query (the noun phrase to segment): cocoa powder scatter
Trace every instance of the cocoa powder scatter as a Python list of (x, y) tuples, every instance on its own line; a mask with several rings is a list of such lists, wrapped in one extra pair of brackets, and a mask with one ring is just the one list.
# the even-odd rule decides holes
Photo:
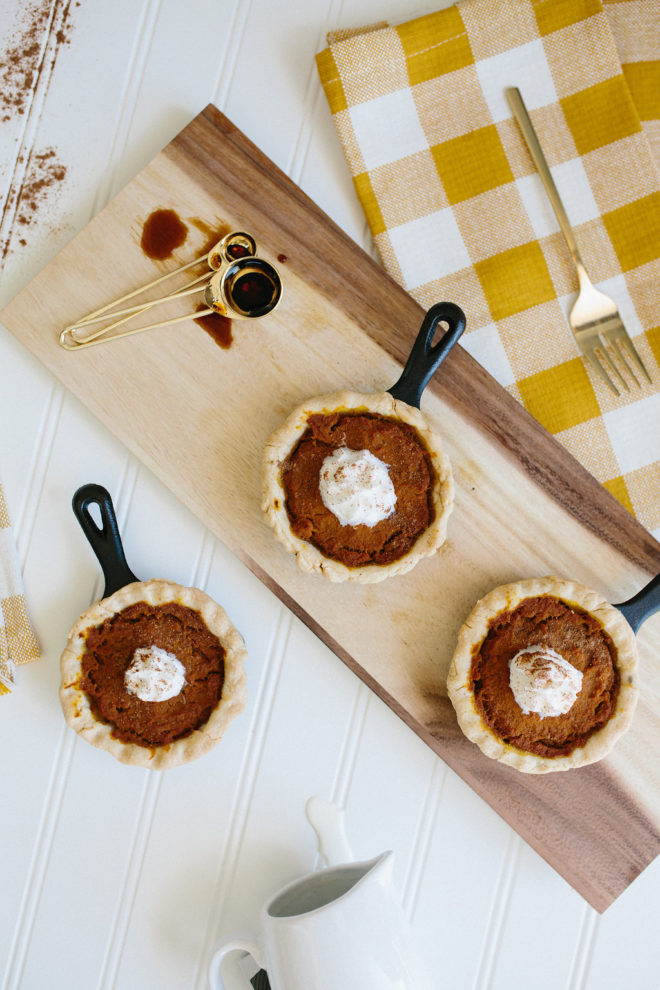
[(16, 218), (17, 223), (25, 227), (31, 225), (36, 221), (39, 210), (49, 197), (53, 188), (64, 180), (68, 169), (58, 160), (55, 148), (48, 148), (43, 151), (34, 151), (30, 157), (24, 180), (18, 195)]
[[(73, 26), (70, 16), (71, 9), (80, 5), (78, 0), (28, 0), (16, 17), (13, 27), (5, 32), (0, 51), (0, 122), (17, 121), (29, 112), (40, 78), (47, 91), (51, 73), (61, 47), (69, 44)], [(67, 174), (67, 168), (59, 161), (56, 149), (49, 147), (43, 149), (23, 147), (19, 150), (4, 207), (14, 212), (15, 240), (24, 248), (27, 244), (26, 235), (29, 228), (42, 220), (38, 213), (48, 206)], [(12, 234), (10, 229), (0, 245), (0, 265), (10, 250)], [(50, 231), (54, 233), (60, 229), (51, 224)]]
[[(0, 121), (5, 122), (24, 114), (28, 107), (41, 70), (46, 48), (47, 33), (51, 18), (51, 0), (38, 0), (28, 5), (20, 13), (18, 22), (5, 41), (5, 48), (0, 53)], [(62, 21), (55, 35), (57, 46), (68, 44), (70, 39), (69, 2), (63, 12)]]

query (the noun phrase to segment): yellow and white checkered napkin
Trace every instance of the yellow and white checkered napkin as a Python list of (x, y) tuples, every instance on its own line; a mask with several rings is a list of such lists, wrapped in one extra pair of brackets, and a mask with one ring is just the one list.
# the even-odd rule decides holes
[[(660, 0), (631, 0), (601, 4), (600, 0), (467, 0), (395, 27), (382, 24), (329, 36), (329, 47), (317, 56), (318, 69), (356, 187), (385, 268), (424, 307), (447, 298), (465, 309), (469, 327), (460, 343), (644, 524), (660, 538), (660, 176), (650, 142), (660, 151), (660, 95), (659, 68)], [(653, 381), (618, 397), (586, 368), (565, 318), (577, 292), (576, 275), (556, 221), (504, 93), (507, 86), (518, 86), (532, 117), (593, 281), (614, 299)]]
[(14, 669), (16, 665), (39, 659), (39, 649), (28, 618), (21, 578), (17, 562), (12, 530), (2, 488), (0, 482), (0, 695), (8, 693), (14, 682)]

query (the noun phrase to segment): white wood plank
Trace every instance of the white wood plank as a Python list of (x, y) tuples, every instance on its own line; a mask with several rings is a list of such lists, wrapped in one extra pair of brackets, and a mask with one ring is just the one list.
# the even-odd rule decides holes
[(0, 327), (0, 373), (2, 380), (0, 391), (0, 473), (13, 524), (18, 528), (19, 520), (28, 494), (27, 487), (32, 462), (35, 455), (48, 404), (55, 385), (52, 375), (7, 331)]
[(19, 245), (14, 237), (3, 275), (3, 291), (10, 298), (80, 229), (104, 203), (98, 201), (98, 191), (110, 159), (120, 108), (119, 97), (123, 90), (134, 44), (134, 28), (147, 1), (118, 0), (111, 5), (96, 2), (71, 6), (70, 44), (61, 47), (51, 77), (33, 144), (36, 149), (55, 149), (58, 161), (67, 169), (63, 182), (51, 184), (30, 225), (21, 230), (20, 235), (26, 242), (25, 246)]
[[(551, 987), (568, 985), (574, 966), (574, 960), (579, 951), (578, 942), (585, 912), (593, 913), (578, 894), (527, 845), (521, 841), (521, 848), (508, 899), (507, 909), (493, 955), (491, 987), (495, 990), (503, 990), (520, 981), (522, 985)], [(551, 913), (546, 909), (549, 904), (553, 906)]]
[[(318, 44), (323, 40), (329, 0), (316, 0), (313, 11), (307, 0), (291, 0), (287, 5), (270, 3), (266, 0), (252, 0), (249, 19), (245, 27), (225, 105), (221, 109), (285, 171), (290, 168), (300, 127), (304, 125), (309, 106), (308, 92), (314, 69), (312, 58)], [(274, 36), (281, 39), (279, 44), (273, 45)]]
[(118, 132), (112, 165), (112, 180), (107, 186), (107, 193), (113, 195), (129, 181), (144, 164), (208, 103), (212, 102), (217, 79), (233, 46), (233, 40), (227, 33), (228, 26), (233, 23), (241, 6), (237, 1), (209, 4), (207, 0), (194, 0), (185, 4), (166, 2), (151, 5), (141, 49), (137, 54), (131, 99), (125, 103), (125, 120)]
[(57, 815), (57, 823), (48, 861), (39, 892), (38, 908), (31, 931), (21, 982), (16, 986), (37, 988), (44, 975), (44, 959), (60, 959), (60, 965), (49, 975), (49, 986), (65, 990), (77, 979), (81, 987), (95, 985), (116, 909), (118, 889), (130, 864), (135, 835), (144, 814), (143, 804), (148, 798), (148, 771), (125, 767), (114, 761), (104, 760), (105, 755), (75, 738), (73, 756)]
[[(371, 250), (371, 237), (365, 233), (365, 220), (325, 97), (322, 93), (316, 70), (313, 82), (315, 99), (304, 161), (299, 175), (296, 179), (307, 194), (319, 204), (338, 225), (367, 250)], [(312, 50), (312, 55), (326, 47), (326, 31), (361, 26), (386, 21), (397, 24), (426, 12), (418, 0), (360, 0), (360, 4), (334, 3), (325, 22), (323, 31)], [(448, 6), (451, 0), (439, 0), (432, 9)]]
[(595, 990), (599, 987), (625, 987), (630, 990), (644, 990), (657, 985), (660, 968), (660, 941), (658, 937), (658, 918), (660, 914), (660, 860), (656, 860), (649, 866), (597, 921), (593, 947), (583, 985), (584, 990)]
[(277, 673), (277, 689), (268, 712), (262, 750), (231, 889), (216, 936), (224, 929), (254, 927), (262, 901), (284, 883), (313, 869), (316, 854), (316, 840), (305, 818), (304, 809), (308, 798), (315, 794), (328, 795), (334, 783), (337, 759), (350, 724), (354, 695), (360, 686), (352, 674), (298, 621), (291, 618), (290, 634)]
[(357, 859), (367, 859), (387, 849), (395, 850), (395, 873), (402, 895), (412, 849), (434, 768), (442, 765), (435, 755), (375, 696), (370, 692), (359, 745), (350, 774), (346, 805), (346, 828)]
[(463, 990), (480, 985), (476, 982), (491, 920), (494, 911), (502, 873), (513, 836), (512, 832), (453, 772), (447, 771), (435, 821), (434, 840), (428, 851), (425, 873), (416, 901), (412, 920), (420, 943), (427, 948), (429, 963), (450, 987)]

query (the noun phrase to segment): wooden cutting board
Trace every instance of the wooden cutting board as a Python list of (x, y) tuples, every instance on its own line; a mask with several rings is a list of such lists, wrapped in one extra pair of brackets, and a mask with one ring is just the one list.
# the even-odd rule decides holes
[[(76, 395), (310, 628), (597, 909), (604, 910), (660, 851), (660, 771), (654, 753), (660, 742), (660, 615), (648, 621), (639, 634), (644, 693), (632, 729), (609, 758), (589, 768), (534, 779), (489, 760), (461, 735), (444, 687), (458, 628), (478, 598), (502, 582), (553, 573), (578, 579), (616, 602), (628, 598), (660, 570), (660, 545), (463, 350), (456, 348), (425, 392), (421, 409), (446, 444), (455, 472), (456, 502), (445, 547), (404, 576), (371, 586), (333, 585), (320, 576), (303, 575), (264, 523), (259, 507), (261, 454), (270, 432), (306, 397), (347, 387), (361, 392), (388, 389), (398, 377), (424, 315), (420, 307), (214, 107), (207, 107), (3, 310), (2, 321)], [(197, 256), (211, 228), (223, 226), (251, 231), (262, 255), (278, 265), (285, 283), (282, 304), (265, 319), (234, 324), (232, 345), (225, 350), (192, 321), (73, 353), (58, 347), (59, 329), (91, 310)], [(174, 260), (156, 264), (139, 247), (144, 219), (156, 208), (174, 208), (191, 232)]]

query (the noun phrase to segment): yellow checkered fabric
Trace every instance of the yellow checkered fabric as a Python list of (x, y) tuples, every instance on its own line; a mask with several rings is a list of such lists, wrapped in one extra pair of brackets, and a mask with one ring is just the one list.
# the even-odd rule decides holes
[(16, 665), (39, 659), (39, 649), (29, 622), (19, 569), (17, 563), (12, 531), (2, 487), (0, 483), (0, 694), (9, 693), (14, 682), (14, 669)]
[[(329, 47), (317, 55), (318, 70), (365, 214), (386, 270), (426, 308), (442, 298), (456, 301), (466, 312), (469, 327), (460, 343), (597, 477), (656, 537), (660, 536), (660, 178), (652, 147), (660, 135), (660, 88), (659, 84), (660, 0), (514, 0), (465, 0), (456, 5), (394, 27), (386, 24), (329, 35)], [(584, 363), (566, 320), (577, 291), (577, 279), (569, 253), (504, 92), (509, 85), (521, 89), (593, 281), (616, 301), (628, 331), (652, 379), (617, 397)]]
[(623, 72), (641, 121), (642, 127), (650, 143), (656, 162), (660, 163), (660, 4), (655, 0), (604, 0), (604, 9), (613, 33)]

